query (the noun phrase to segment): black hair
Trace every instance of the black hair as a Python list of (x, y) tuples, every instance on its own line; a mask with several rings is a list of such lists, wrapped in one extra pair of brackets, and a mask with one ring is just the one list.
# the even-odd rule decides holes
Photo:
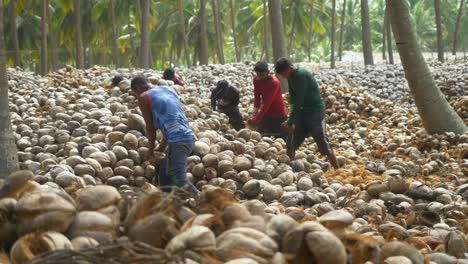
[(257, 72), (268, 72), (269, 70), (268, 63), (264, 61), (260, 61), (256, 63), (254, 67), (254, 71)]
[(216, 88), (220, 89), (224, 89), (228, 87), (229, 85), (228, 81), (227, 81), (223, 79), (223, 80), (218, 81), (216, 87)]
[(120, 82), (124, 79), (121, 75), (116, 75), (112, 80), (111, 86), (114, 87), (118, 86)]
[(147, 77), (143, 76), (136, 76), (138, 77), (134, 77), (131, 81), (131, 89), (134, 90), (140, 85), (148, 85), (149, 82)]
[(277, 60), (275, 64), (275, 71), (277, 74), (281, 74), (283, 73), (290, 68), (294, 68), (294, 66), (291, 60), (283, 57)]
[(175, 73), (174, 69), (170, 68), (166, 68), (163, 73), (163, 79), (168, 80), (173, 80), (175, 76)]

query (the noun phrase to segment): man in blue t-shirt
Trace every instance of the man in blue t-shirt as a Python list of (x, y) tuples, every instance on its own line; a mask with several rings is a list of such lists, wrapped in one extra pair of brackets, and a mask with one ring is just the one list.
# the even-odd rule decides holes
[(181, 186), (189, 185), (197, 196), (199, 193), (198, 189), (187, 179), (186, 174), (187, 166), (186, 162), (187, 158), (191, 153), (194, 145), (195, 139), (193, 132), (189, 125), (188, 121), (182, 108), (181, 103), (175, 91), (169, 87), (159, 86), (155, 86), (151, 87), (147, 78), (143, 76), (139, 76), (132, 79), (131, 85), (132, 92), (137, 96), (140, 110), (145, 121), (150, 153), (153, 157), (157, 129), (161, 130), (164, 140), (158, 145), (158, 151), (164, 151), (167, 141), (168, 151), (159, 172), (159, 184), (162, 190), (167, 192), (171, 191), (172, 186), (183, 187)]

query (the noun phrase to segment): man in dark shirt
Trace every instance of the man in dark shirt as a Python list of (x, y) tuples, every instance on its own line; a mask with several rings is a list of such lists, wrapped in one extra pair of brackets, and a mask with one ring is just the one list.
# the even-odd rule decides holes
[(254, 88), (254, 104), (255, 114), (253, 118), (248, 121), (249, 126), (254, 127), (258, 126), (258, 131), (263, 135), (281, 137), (286, 140), (287, 134), (281, 129), (281, 125), (287, 118), (287, 110), (283, 99), (280, 81), (274, 76), (270, 74), (267, 62), (256, 62), (254, 69), (256, 75), (253, 80)]
[(166, 68), (163, 73), (163, 79), (166, 80), (170, 80), (174, 82), (174, 84), (180, 85), (181, 86), (185, 86), (185, 83), (179, 78), (175, 76), (175, 72), (174, 69), (170, 68)]
[(245, 128), (245, 125), (238, 107), (240, 101), (239, 97), (239, 93), (238, 89), (231, 85), (225, 80), (220, 80), (222, 81), (218, 81), (216, 88), (212, 91), (211, 96), (211, 105), (213, 110), (221, 112), (225, 114), (229, 117), (229, 123), (237, 130)]
[(319, 87), (313, 75), (305, 69), (301, 68), (296, 68), (290, 60), (285, 58), (279, 58), (275, 65), (275, 71), (288, 80), (290, 99), (292, 110), (287, 121), (282, 124), (283, 128), (288, 131), (289, 135), (287, 142), (288, 155), (292, 158), (295, 156), (295, 152), (309, 135), (313, 137), (318, 147), (320, 153), (327, 156), (331, 164), (335, 169), (339, 168), (336, 157), (329, 143), (326, 132), (325, 115), (325, 105), (321, 96)]
[(111, 88), (113, 88), (120, 85), (118, 84), (123, 80), (124, 80), (122, 76), (120, 75), (116, 75), (112, 80), (111, 84)]

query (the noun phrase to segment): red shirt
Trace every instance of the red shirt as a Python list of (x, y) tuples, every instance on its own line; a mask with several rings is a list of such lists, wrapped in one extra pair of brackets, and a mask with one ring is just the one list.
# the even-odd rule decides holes
[(176, 84), (181, 86), (185, 86), (185, 84), (180, 78), (176, 77), (175, 76), (173, 80), (174, 84)]
[(253, 81), (254, 85), (254, 108), (260, 108), (258, 113), (254, 116), (253, 121), (257, 125), (261, 122), (264, 117), (274, 118), (287, 117), (288, 115), (286, 107), (282, 95), (281, 85), (279, 80), (274, 76), (270, 76), (265, 80), (261, 80), (257, 78), (259, 77), (254, 77)]

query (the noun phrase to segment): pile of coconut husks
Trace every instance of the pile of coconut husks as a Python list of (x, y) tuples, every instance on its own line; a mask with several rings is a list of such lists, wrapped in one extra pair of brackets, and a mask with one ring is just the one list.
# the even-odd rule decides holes
[[(239, 64), (203, 66), (176, 71), (187, 84), (185, 88), (160, 79), (161, 72), (150, 70), (94, 68), (83, 70), (66, 67), (43, 77), (13, 69), (8, 69), (11, 118), (16, 139), (21, 169), (0, 183), (0, 243), (3, 247), (0, 263), (135, 263), (219, 263), (242, 264), (267, 263), (414, 263), (468, 263), (468, 179), (468, 134), (427, 135), (408, 91), (401, 65), (379, 65), (371, 67), (344, 67), (337, 70), (310, 68), (321, 83), (322, 95), (326, 103), (329, 138), (342, 168), (335, 170), (319, 155), (312, 139), (308, 139), (292, 160), (287, 156), (284, 140), (260, 136), (258, 132), (247, 129), (236, 131), (229, 126), (226, 115), (211, 110), (209, 95), (218, 79), (226, 79), (241, 90), (241, 111), (247, 120), (253, 113), (252, 62)], [(130, 77), (145, 74), (153, 84), (170, 86), (178, 92), (197, 140), (192, 154), (188, 159), (188, 177), (203, 192), (197, 200), (183, 188), (170, 194), (161, 192), (152, 180), (159, 166), (149, 161), (148, 141), (145, 135), (145, 123), (130, 91)], [(468, 63), (438, 64), (430, 66), (436, 80), (459, 115), (468, 123)], [(109, 87), (110, 81), (117, 73), (127, 78), (116, 87)], [(156, 153), (160, 159), (165, 155)]]

